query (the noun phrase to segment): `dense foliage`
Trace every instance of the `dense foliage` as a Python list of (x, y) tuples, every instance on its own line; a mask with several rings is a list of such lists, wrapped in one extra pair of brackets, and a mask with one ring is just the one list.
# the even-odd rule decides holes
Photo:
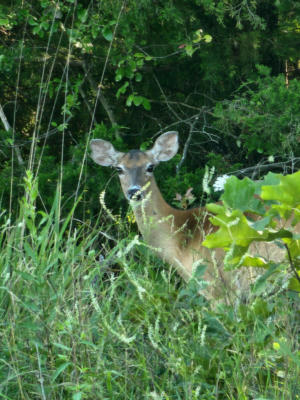
[[(155, 400), (184, 399), (294, 400), (299, 398), (299, 237), (290, 230), (281, 230), (277, 225), (278, 217), (299, 219), (300, 111), (299, 55), (300, 37), (300, 4), (292, 0), (59, 0), (3, 0), (0, 5), (0, 362), (0, 399), (151, 399)], [(150, 147), (157, 136), (168, 130), (178, 130), (181, 150), (173, 159), (157, 168), (156, 176), (165, 198), (175, 206), (212, 202), (220, 195), (212, 190), (213, 179), (225, 173), (258, 179), (270, 172), (263, 184), (231, 177), (226, 185), (222, 206), (210, 205), (213, 221), (221, 228), (205, 242), (208, 247), (221, 246), (228, 252), (225, 261), (228, 268), (239, 268), (247, 259), (248, 265), (264, 268), (265, 272), (252, 289), (249, 303), (214, 307), (199, 295), (197, 276), (187, 285), (167, 266), (157, 259), (138, 236), (133, 217), (122, 195), (117, 177), (110, 169), (98, 166), (90, 160), (88, 145), (91, 137), (107, 139), (119, 150)], [(275, 237), (287, 250), (286, 260), (277, 264), (248, 257), (247, 250), (253, 239), (267, 241)], [(243, 215), (249, 208), (261, 219), (257, 224)], [(101, 206), (98, 199), (100, 192), (105, 192)], [(260, 200), (252, 202), (254, 193), (260, 194)]]

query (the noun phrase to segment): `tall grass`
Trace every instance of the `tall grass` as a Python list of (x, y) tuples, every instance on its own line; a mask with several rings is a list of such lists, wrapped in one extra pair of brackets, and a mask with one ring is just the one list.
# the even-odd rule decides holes
[(121, 235), (126, 238), (108, 242), (110, 226), (98, 223), (97, 231), (81, 222), (69, 230), (75, 206), (65, 220), (61, 221), (58, 194), (49, 213), (35, 208), (38, 192), (37, 183), (29, 172), (25, 180), (25, 195), (21, 201), (19, 218), (13, 226), (3, 213), (1, 217), (0, 290), (1, 335), (0, 352), (0, 398), (7, 399), (204, 399), (235, 399), (294, 400), (299, 398), (300, 389), (299, 324), (299, 312), (296, 308), (297, 299), (287, 293), (281, 293), (268, 299), (259, 296), (250, 304), (232, 308), (221, 305), (214, 310), (199, 296), (196, 280), (185, 286), (170, 269), (157, 260), (135, 234)]

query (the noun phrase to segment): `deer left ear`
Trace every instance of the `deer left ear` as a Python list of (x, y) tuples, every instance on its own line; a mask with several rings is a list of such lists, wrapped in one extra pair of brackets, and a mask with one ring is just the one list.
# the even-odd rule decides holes
[(158, 138), (155, 142), (153, 148), (146, 153), (153, 155), (152, 156), (156, 162), (167, 161), (174, 157), (178, 150), (179, 145), (178, 140), (178, 132), (174, 131), (170, 131), (165, 133), (158, 137)]
[(94, 161), (98, 164), (104, 166), (116, 166), (120, 157), (123, 153), (116, 151), (111, 143), (105, 140), (99, 139), (95, 139), (90, 141), (90, 147), (92, 151), (91, 156)]

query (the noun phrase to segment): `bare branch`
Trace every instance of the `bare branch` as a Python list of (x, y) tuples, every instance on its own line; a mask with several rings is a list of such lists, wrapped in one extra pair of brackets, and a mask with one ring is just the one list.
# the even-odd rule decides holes
[[(266, 171), (277, 168), (280, 169), (287, 169), (289, 166), (289, 164), (293, 164), (293, 166), (298, 163), (300, 163), (300, 157), (296, 157), (291, 160), (274, 163), (272, 163), (261, 165), (256, 165), (252, 167), (249, 167), (231, 172), (231, 174), (238, 175), (246, 175), (251, 172), (253, 172), (252, 177), (252, 179), (262, 171)], [(291, 167), (289, 168), (292, 170), (295, 168)]]
[(164, 98), (167, 105), (167, 106), (173, 115), (175, 116), (177, 120), (181, 120), (181, 118), (179, 116), (171, 106), (169, 101), (162, 88), (159, 81), (155, 75), (155, 74), (153, 75), (156, 82)]
[(151, 100), (151, 103), (155, 103), (162, 104), (160, 103), (172, 104), (185, 107), (191, 109), (201, 111), (202, 108), (200, 107), (192, 106), (186, 103), (182, 102), (173, 101), (167, 100)]
[(193, 135), (195, 131), (194, 132), (194, 128), (197, 122), (199, 117), (196, 117), (192, 123), (190, 125), (189, 135), (188, 138), (185, 143), (182, 157), (179, 163), (177, 164), (176, 169), (176, 174), (178, 174), (180, 169), (182, 165), (185, 161), (187, 154), (188, 149)]

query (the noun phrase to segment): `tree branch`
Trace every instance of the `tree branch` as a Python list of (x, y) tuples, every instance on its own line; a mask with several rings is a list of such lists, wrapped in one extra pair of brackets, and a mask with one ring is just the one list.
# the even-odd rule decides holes
[(187, 154), (188, 149), (193, 135), (194, 133), (194, 128), (197, 122), (199, 117), (196, 117), (192, 123), (190, 125), (189, 135), (185, 143), (182, 157), (176, 167), (176, 174), (178, 174), (180, 169), (182, 165), (185, 161)]
[(300, 157), (296, 157), (291, 160), (274, 163), (267, 164), (263, 165), (258, 165), (251, 167), (249, 167), (242, 169), (230, 172), (230, 174), (237, 175), (244, 175), (250, 172), (253, 172), (252, 176), (252, 180), (260, 171), (270, 170), (273, 168), (279, 168), (283, 169), (284, 168), (288, 168), (288, 165), (292, 163), (296, 163), (300, 162)]

